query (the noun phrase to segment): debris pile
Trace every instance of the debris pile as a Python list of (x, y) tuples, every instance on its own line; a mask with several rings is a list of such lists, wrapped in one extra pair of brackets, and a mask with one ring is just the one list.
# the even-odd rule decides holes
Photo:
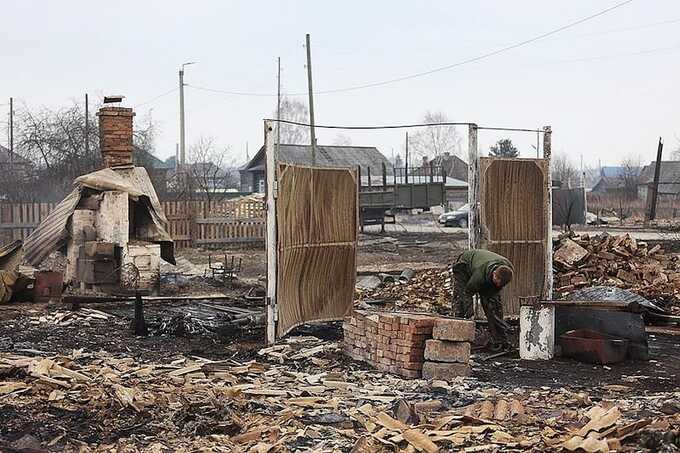
[(659, 244), (650, 248), (645, 242), (637, 241), (629, 235), (612, 236), (605, 233), (595, 236), (585, 235), (563, 238), (555, 248), (554, 257), (555, 278), (554, 285), (556, 292), (565, 295), (581, 287), (601, 285), (628, 289), (650, 300), (663, 302), (667, 304), (678, 304), (680, 291), (680, 264), (678, 255), (666, 254)]
[(638, 396), (621, 395), (621, 386), (605, 386), (606, 397), (592, 398), (601, 402), (595, 405), (586, 393), (547, 387), (534, 389), (512, 386), (483, 386), (472, 378), (455, 378), (443, 381), (406, 380), (374, 371), (361, 370), (354, 363), (343, 361), (336, 344), (312, 337), (291, 337), (274, 347), (260, 350), (257, 360), (212, 360), (191, 356), (176, 356), (161, 362), (141, 362), (124, 355), (80, 350), (46, 357), (0, 353), (0, 389), (5, 417), (0, 438), (0, 449), (12, 451), (27, 443), (35, 449), (78, 451), (216, 451), (234, 452), (335, 451), (376, 452), (401, 451), (472, 451), (516, 450), (549, 451), (557, 450), (598, 452), (635, 450), (635, 445), (664, 445), (675, 441), (662, 433), (677, 432), (680, 414), (668, 404), (678, 399), (677, 392)]
[(451, 281), (448, 271), (438, 269), (420, 271), (412, 278), (406, 281), (395, 278), (390, 281), (383, 278), (383, 284), (371, 289), (357, 289), (357, 299), (368, 303), (385, 302), (395, 303), (395, 309), (401, 311), (424, 311), (441, 314), (450, 314), (450, 295)]

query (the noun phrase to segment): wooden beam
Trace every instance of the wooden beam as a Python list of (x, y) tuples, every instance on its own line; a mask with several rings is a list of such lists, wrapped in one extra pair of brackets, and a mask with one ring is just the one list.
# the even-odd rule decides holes
[(276, 212), (276, 200), (278, 188), (277, 173), (277, 160), (273, 123), (265, 120), (264, 125), (265, 140), (266, 184), (266, 227), (267, 276), (266, 311), (267, 316), (266, 333), (266, 344), (273, 344), (276, 339), (277, 308), (276, 304), (277, 288), (277, 235)]

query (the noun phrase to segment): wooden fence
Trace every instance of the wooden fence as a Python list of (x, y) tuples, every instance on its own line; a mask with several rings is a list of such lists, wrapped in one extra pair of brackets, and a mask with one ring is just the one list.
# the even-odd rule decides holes
[[(197, 246), (214, 247), (231, 244), (256, 243), (264, 242), (265, 232), (265, 214), (263, 200), (253, 197), (244, 197), (239, 199), (212, 201), (181, 200), (161, 202), (168, 221), (167, 230), (173, 238), (177, 249)], [(53, 210), (57, 203), (0, 203), (0, 246), (15, 240), (25, 240), (47, 215)]]

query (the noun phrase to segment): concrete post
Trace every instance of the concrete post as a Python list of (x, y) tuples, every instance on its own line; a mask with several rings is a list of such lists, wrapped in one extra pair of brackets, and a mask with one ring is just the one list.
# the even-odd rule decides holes
[(478, 146), (478, 126), (470, 123), (468, 133), (468, 201), (470, 208), (468, 216), (469, 240), (469, 248), (478, 248), (480, 241), (480, 218), (479, 193), (479, 183), (480, 185)]

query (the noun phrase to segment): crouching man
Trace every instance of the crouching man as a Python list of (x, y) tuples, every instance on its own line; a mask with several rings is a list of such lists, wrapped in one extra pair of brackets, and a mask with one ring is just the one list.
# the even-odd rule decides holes
[(503, 310), (500, 292), (513, 278), (513, 265), (507, 258), (487, 250), (477, 249), (471, 249), (461, 254), (451, 268), (452, 280), (452, 300), (454, 316), (464, 318), (473, 318), (474, 314), (473, 301), (473, 295), (478, 294), (487, 320), (492, 341), (491, 348), (498, 351), (509, 349), (510, 345), (508, 337), (510, 327), (503, 319)]

